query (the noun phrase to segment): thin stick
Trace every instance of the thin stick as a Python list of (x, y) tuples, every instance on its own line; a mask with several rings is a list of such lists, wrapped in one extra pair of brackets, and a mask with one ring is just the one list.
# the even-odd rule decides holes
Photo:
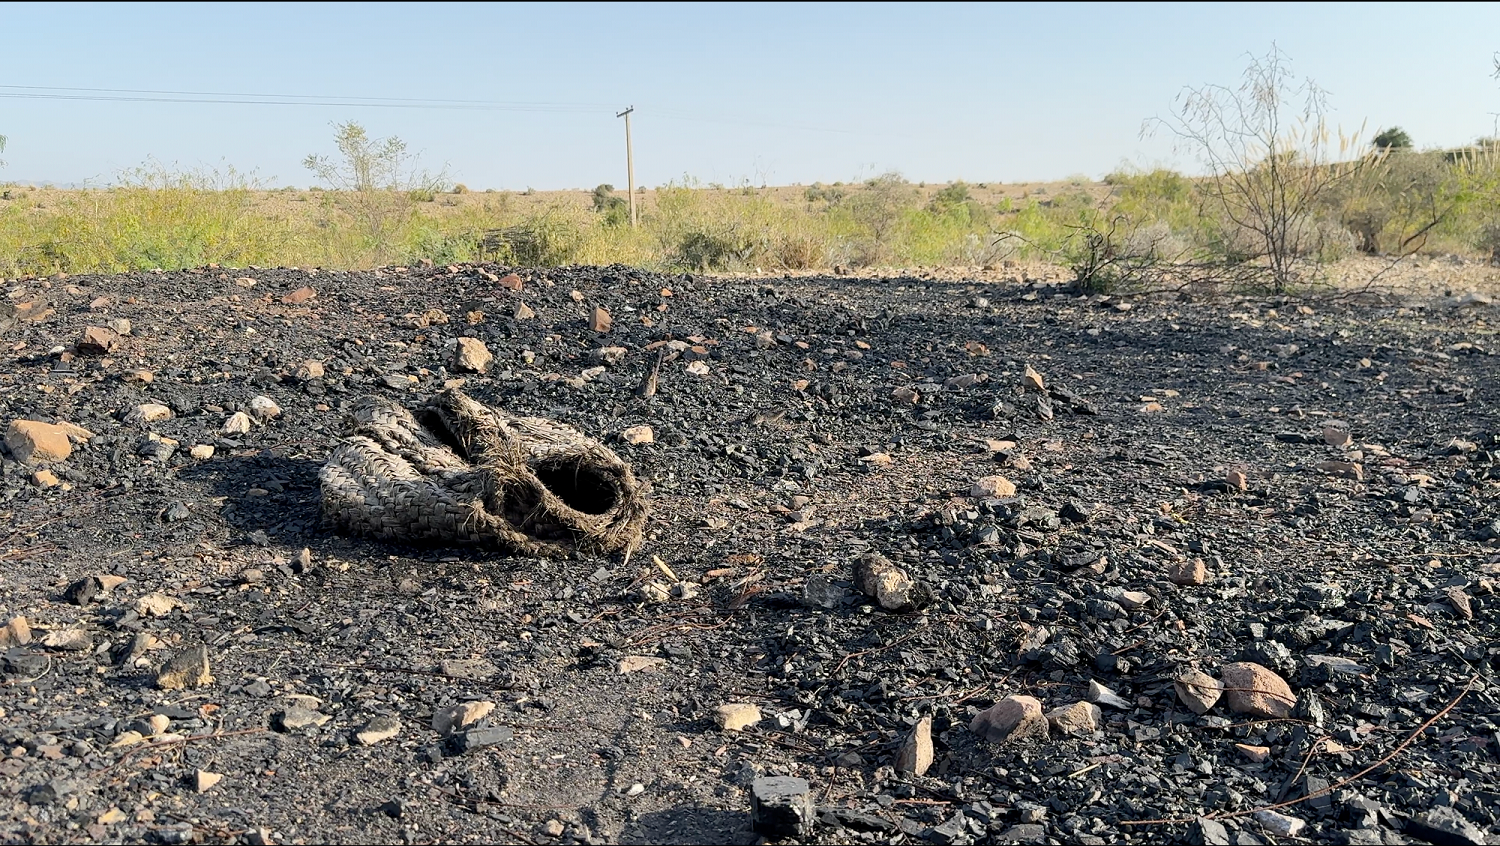
[(136, 754), (154, 749), (196, 742), (260, 734), (269, 731), (265, 728), (254, 728), (204, 735), (189, 736), (156, 742), (129, 749), (121, 758), (100, 772), (107, 772), (114, 769), (124, 763)]
[(1188, 824), (1198, 819), (1220, 820), (1242, 817), (1262, 811), (1274, 810), (1299, 804), (1342, 788), (1352, 783), (1389, 762), (1419, 738), (1424, 731), (1439, 721), (1454, 709), (1469, 691), (1474, 681), (1479, 677), (1476, 673), (1465, 685), (1454, 700), (1423, 723), (1389, 753), (1356, 774), (1324, 788), (1295, 799), (1235, 812), (1209, 814), (1202, 817), (1121, 821), (1119, 825), (1132, 825)]

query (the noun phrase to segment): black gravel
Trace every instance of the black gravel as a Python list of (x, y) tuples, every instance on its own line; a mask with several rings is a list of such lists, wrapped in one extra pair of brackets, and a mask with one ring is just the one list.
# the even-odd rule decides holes
[[(661, 276), (621, 267), (520, 271), (522, 291), (498, 284), (509, 269), (485, 265), (354, 273), (251, 269), (27, 280), (0, 285), (0, 420), (70, 421), (95, 433), (41, 485), (6, 451), (0, 461), (0, 612), (26, 617), (33, 639), (0, 648), (0, 840), (7, 842), (752, 842), (750, 785), (763, 775), (806, 779), (816, 813), (807, 842), (951, 843), (1272, 842), (1275, 820), (1253, 810), (1314, 795), (1277, 811), (1307, 824), (1297, 839), (1339, 843), (1500, 842), (1500, 623), (1500, 372), (1494, 352), (1497, 311), (1389, 300), (1120, 300), (1079, 296), (1041, 281)], [(633, 558), (515, 559), (470, 550), (391, 547), (332, 535), (320, 520), (316, 472), (342, 430), (341, 411), (367, 392), (419, 402), (456, 378), (480, 401), (561, 420), (608, 441), (651, 485), (656, 512)], [(1092, 680), (1122, 697), (1091, 735), (995, 746), (968, 732), (971, 716), (1009, 694), (1036, 696), (1048, 710), (1084, 699)], [(1281, 673), (1300, 700), (1288, 719), (1186, 710), (1172, 690), (1174, 672), (1247, 660)], [(879, 553), (925, 586), (920, 611), (889, 614), (852, 585), (854, 560)], [(922, 776), (893, 771), (896, 748), (920, 717), (932, 716), (936, 763)], [(163, 690), (159, 670), (202, 644), (214, 682)], [(473, 699), (498, 706), (476, 724), (445, 738), (431, 727), (433, 711)], [(450, 373), (452, 338), (480, 338), (496, 358), (486, 375)], [(74, 354), (85, 327), (132, 323), (111, 353)], [(723, 703), (758, 704), (763, 719), (742, 732), (720, 731), (714, 716)], [(282, 413), (235, 436), (220, 427), (262, 395)], [(1014, 497), (969, 497), (974, 480), (998, 473), (1018, 486)], [(1208, 582), (1179, 587), (1166, 576), (1176, 562), (1204, 560)], [(1460, 701), (1392, 759), (1351, 781), (1456, 699)], [(651, 425), (654, 443), (624, 444), (619, 432)], [(145, 423), (141, 403), (167, 405), (173, 417)], [(1022, 388), (1027, 365), (1046, 377), (1046, 393)], [(614, 318), (607, 334), (589, 328), (594, 305)], [(355, 736), (396, 725), (400, 732), (367, 746)], [(1325, 443), (1328, 425), (1351, 432), (1348, 448)], [(636, 390), (660, 358), (656, 395)], [(620, 674), (626, 656), (656, 659), (642, 669)], [(297, 304), (282, 298), (307, 285), (317, 296)], [(1258, 764), (1235, 744), (1269, 748)]]

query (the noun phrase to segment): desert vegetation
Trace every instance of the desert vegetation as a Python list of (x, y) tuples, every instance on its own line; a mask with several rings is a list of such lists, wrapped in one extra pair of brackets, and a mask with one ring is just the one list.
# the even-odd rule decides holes
[(537, 266), (623, 263), (656, 270), (802, 270), (883, 266), (981, 266), (1018, 258), (1045, 259), (1071, 268), (1081, 285), (1095, 290), (1225, 280), (1279, 290), (1318, 279), (1322, 266), (1357, 253), (1392, 257), (1431, 253), (1500, 258), (1500, 143), (1489, 137), (1457, 149), (1422, 148), (1400, 127), (1383, 128), (1369, 138), (1335, 133), (1326, 120), (1326, 98), (1313, 82), (1292, 77), (1284, 56), (1274, 50), (1251, 61), (1239, 86), (1186, 88), (1171, 111), (1147, 122), (1147, 131), (1170, 133), (1197, 164), (1192, 175), (1161, 168), (1122, 168), (1098, 181), (1080, 177), (1043, 185), (915, 185), (894, 171), (860, 181), (785, 188), (706, 185), (688, 177), (640, 193), (641, 226), (630, 227), (625, 200), (607, 183), (591, 191), (477, 192), (420, 168), (398, 138), (373, 138), (354, 121), (334, 126), (334, 155), (314, 153), (303, 163), (322, 185), (309, 190), (276, 189), (233, 167), (183, 169), (152, 162), (123, 173), (103, 189), (57, 190), (11, 184), (0, 188), (0, 276), (185, 268), (207, 264), (312, 266), (346, 269), (421, 262), (448, 263), (485, 259)]

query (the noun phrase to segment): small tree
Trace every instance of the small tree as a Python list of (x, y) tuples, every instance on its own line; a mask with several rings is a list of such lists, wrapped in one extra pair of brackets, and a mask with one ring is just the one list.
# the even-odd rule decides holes
[(1325, 197), (1367, 163), (1368, 157), (1345, 160), (1354, 142), (1341, 134), (1333, 141), (1326, 121), (1326, 94), (1312, 80), (1295, 81), (1290, 74), (1288, 58), (1274, 46), (1265, 56), (1253, 57), (1238, 88), (1215, 85), (1184, 89), (1174, 115), (1147, 121), (1147, 130), (1163, 125), (1199, 157), (1208, 174), (1202, 186), (1210, 207), (1222, 217), (1221, 245), (1226, 254), (1241, 261), (1264, 261), (1271, 285), (1280, 293), (1299, 279), (1304, 258), (1322, 253), (1326, 236), (1333, 235), (1320, 215)]
[(1413, 148), (1413, 142), (1409, 134), (1399, 127), (1391, 127), (1380, 132), (1372, 139), (1372, 145), (1377, 151), (1386, 152), (1408, 150)]
[(337, 159), (315, 154), (306, 157), (303, 165), (340, 194), (339, 200), (349, 214), (364, 227), (377, 254), (383, 258), (388, 255), (388, 244), (397, 230), (412, 217), (415, 201), (429, 198), (446, 189), (448, 180), (446, 170), (433, 174), (415, 168), (415, 157), (407, 151), (407, 144), (394, 136), (381, 139), (371, 138), (363, 126), (355, 121), (334, 124), (336, 145), (340, 154)]

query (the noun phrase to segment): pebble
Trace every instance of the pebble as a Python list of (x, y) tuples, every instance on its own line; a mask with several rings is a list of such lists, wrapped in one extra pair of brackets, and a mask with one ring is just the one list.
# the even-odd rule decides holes
[(1168, 571), (1168, 579), (1174, 584), (1181, 586), (1190, 586), (1203, 585), (1207, 580), (1206, 566), (1202, 559), (1194, 558), (1175, 562)]
[(1452, 807), (1436, 806), (1414, 816), (1406, 824), (1405, 833), (1432, 844), (1455, 844), (1459, 846), (1485, 846), (1489, 841), (1485, 831)]
[(1049, 723), (1042, 710), (1041, 702), (1034, 697), (1022, 695), (1012, 695), (998, 701), (988, 709), (980, 712), (972, 719), (969, 727), (970, 731), (991, 742), (997, 743), (1035, 739), (1047, 739)]
[(455, 370), (462, 372), (469, 372), (483, 374), (488, 372), (494, 357), (482, 341), (470, 337), (459, 337), (456, 341), (452, 363)]
[(1002, 476), (992, 475), (979, 478), (973, 482), (970, 492), (970, 496), (975, 498), (994, 499), (1013, 497), (1016, 493), (1016, 487), (1014, 483)]
[(601, 306), (594, 306), (590, 312), (589, 321), (589, 326), (594, 332), (601, 333), (609, 332), (612, 327), (612, 318), (609, 312)]
[(199, 687), (213, 683), (214, 679), (211, 674), (207, 646), (201, 644), (182, 651), (167, 661), (158, 672), (156, 678), (156, 685), (163, 690), (175, 690)]
[(45, 469), (40, 469), (32, 474), (32, 479), (33, 483), (42, 488), (49, 488), (56, 487), (61, 484), (60, 479), (51, 470)]
[(1024, 387), (1028, 390), (1039, 392), (1045, 392), (1045, 380), (1041, 373), (1027, 365), (1024, 370), (1022, 379)]
[(815, 817), (815, 807), (809, 783), (803, 778), (787, 776), (756, 777), (751, 786), (751, 823), (754, 831), (770, 839), (782, 839), (803, 837), (811, 833)]
[(1199, 715), (1207, 713), (1218, 701), (1223, 693), (1224, 684), (1201, 670), (1190, 668), (1178, 673), (1173, 683), (1174, 690), (1179, 700), (1192, 712)]
[(628, 655), (621, 658), (617, 664), (617, 672), (622, 675), (634, 672), (657, 669), (668, 665), (666, 659), (656, 657), (633, 655)]
[(194, 782), (194, 788), (197, 793), (204, 793), (210, 790), (221, 782), (225, 776), (221, 774), (199, 769), (195, 771)]
[(1051, 729), (1065, 735), (1089, 735), (1097, 730), (1101, 714), (1099, 706), (1091, 702), (1076, 702), (1070, 705), (1059, 707), (1047, 712), (1046, 717)]
[(250, 416), (242, 412), (236, 412), (225, 421), (220, 430), (223, 435), (230, 436), (246, 434), (251, 431), (252, 424)]
[(437, 711), (432, 716), (431, 727), (441, 735), (447, 737), (459, 731), (469, 728), (483, 719), (493, 712), (496, 706), (494, 702), (481, 700), (459, 703)]
[(640, 445), (653, 443), (655, 439), (652, 427), (643, 424), (629, 427), (621, 432), (621, 439), (628, 444), (636, 445)]
[(715, 714), (716, 723), (722, 731), (740, 731), (756, 724), (762, 719), (762, 712), (758, 706), (750, 703), (727, 703), (717, 707)]
[(112, 329), (105, 327), (94, 326), (86, 328), (80, 339), (75, 345), (75, 349), (79, 354), (88, 355), (105, 355), (113, 351), (119, 346), (120, 340), (119, 334)]
[(399, 719), (393, 716), (385, 715), (377, 715), (369, 720), (355, 735), (355, 739), (358, 744), (365, 746), (370, 746), (396, 737), (401, 731), (402, 725)]
[(1236, 743), (1235, 748), (1242, 756), (1254, 763), (1263, 763), (1269, 759), (1271, 751), (1268, 747), (1240, 743)]
[(1091, 680), (1086, 693), (1086, 698), (1088, 702), (1100, 704), (1123, 710), (1130, 710), (1133, 706), (1128, 701), (1121, 697), (1108, 687), (1095, 680)]
[(906, 613), (919, 610), (929, 604), (933, 597), (932, 589), (923, 583), (914, 580), (903, 570), (881, 555), (872, 553), (861, 556), (855, 560), (853, 576), (855, 584), (862, 593), (875, 599), (882, 609), (897, 613)]
[(4, 626), (0, 628), (0, 646), (5, 648), (29, 644), (32, 639), (32, 634), (27, 621), (24, 616), (17, 615), (10, 618)]
[(253, 397), (249, 402), (250, 413), (256, 421), (264, 423), (281, 415), (283, 411), (276, 402), (268, 397), (262, 395)]
[(895, 769), (900, 772), (909, 772), (919, 776), (925, 774), (934, 761), (934, 748), (931, 735), (932, 721), (931, 716), (923, 716), (906, 735), (898, 748), (895, 760)]
[(125, 419), (127, 423), (138, 425), (145, 423), (161, 422), (172, 419), (174, 415), (172, 410), (164, 405), (153, 403), (147, 403), (139, 405), (128, 414)]
[(28, 420), (14, 420), (9, 424), (4, 438), (6, 447), (14, 458), (23, 464), (34, 465), (65, 461), (72, 453), (72, 443), (65, 428), (57, 425)]
[(201, 460), (207, 460), (212, 458), (215, 453), (215, 447), (211, 445), (203, 444), (194, 445), (190, 450), (190, 454), (194, 459)]
[(1236, 662), (1224, 666), (1219, 670), (1229, 711), (1264, 718), (1286, 718), (1296, 703), (1296, 698), (1283, 678), (1264, 666), (1251, 662)]
[(313, 726), (320, 726), (332, 720), (331, 716), (301, 705), (295, 705), (277, 712), (273, 719), (273, 727), (282, 732), (290, 732)]
[(1253, 815), (1254, 819), (1270, 833), (1279, 837), (1297, 837), (1306, 826), (1306, 821), (1272, 810), (1258, 810)]
[(76, 652), (86, 651), (92, 648), (93, 642), (88, 632), (81, 629), (69, 628), (50, 631), (42, 638), (41, 645), (47, 648), (61, 651)]

